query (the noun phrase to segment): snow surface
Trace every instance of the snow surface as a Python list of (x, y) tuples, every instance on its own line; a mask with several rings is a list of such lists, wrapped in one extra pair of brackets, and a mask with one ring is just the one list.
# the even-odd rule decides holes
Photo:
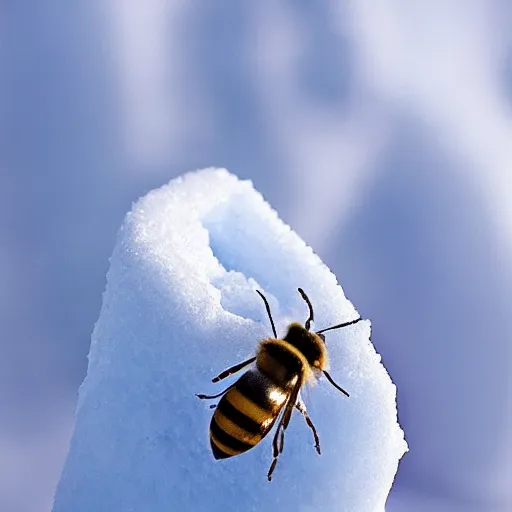
[(69, 452), (55, 498), (54, 512), (107, 511), (232, 510), (329, 510), (363, 512), (383, 511), (399, 462), (407, 447), (397, 421), (396, 390), (370, 341), (370, 323), (366, 320), (348, 328), (325, 333), (333, 378), (352, 395), (347, 399), (324, 380), (303, 395), (320, 437), (322, 456), (315, 453), (311, 432), (300, 415), (295, 413), (286, 434), (286, 445), (270, 484), (265, 477), (271, 460), (271, 434), (245, 455), (215, 462), (209, 448), (208, 426), (212, 412), (207, 402), (196, 399), (195, 393), (220, 393), (233, 379), (212, 385), (211, 378), (224, 369), (253, 355), (259, 340), (272, 334), (262, 301), (254, 290), (262, 290), (269, 301), (279, 335), (283, 335), (289, 321), (307, 319), (307, 307), (296, 291), (300, 285), (308, 294), (315, 308), (316, 330), (356, 318), (358, 313), (344, 295), (333, 274), (293, 231), (283, 223), (249, 181), (241, 181), (223, 169), (209, 169), (185, 175), (139, 200), (123, 223), (112, 258), (101, 312), (92, 337), (87, 377), (80, 389), (75, 428)]

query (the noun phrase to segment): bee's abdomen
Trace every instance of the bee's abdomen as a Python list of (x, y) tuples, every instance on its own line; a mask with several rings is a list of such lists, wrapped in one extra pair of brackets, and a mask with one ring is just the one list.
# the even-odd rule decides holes
[(226, 458), (243, 453), (258, 444), (271, 428), (279, 411), (286, 400), (286, 395), (278, 391), (270, 394), (273, 389), (268, 380), (257, 371), (249, 371), (241, 377), (233, 387), (221, 399), (212, 418), (210, 426), (210, 438), (212, 451), (216, 459)]

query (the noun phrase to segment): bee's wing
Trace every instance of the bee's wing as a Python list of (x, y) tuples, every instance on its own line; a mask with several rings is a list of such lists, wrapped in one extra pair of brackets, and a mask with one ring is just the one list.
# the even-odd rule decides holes
[(300, 380), (298, 380), (290, 394), (285, 406), (282, 418), (279, 426), (283, 425), (283, 429), (286, 429), (289, 423), (291, 416), (296, 405), (298, 401), (300, 393), (301, 385), (302, 384)]
[(302, 382), (298, 379), (293, 389), (289, 395), (285, 405), (284, 404), (284, 409), (280, 417), (273, 441), (273, 460), (267, 476), (269, 481), (271, 480), (273, 471), (274, 471), (279, 455), (283, 452), (284, 444), (284, 432), (288, 425), (299, 396), (301, 386)]
[(299, 392), (297, 400), (297, 404), (301, 404), (305, 406), (306, 403), (310, 403), (310, 394), (308, 388), (304, 387), (299, 391)]
[(269, 386), (266, 390), (267, 399), (269, 403), (275, 400), (275, 393), (280, 393), (283, 397), (279, 400), (280, 404), (275, 408), (273, 418), (271, 422), (268, 422), (262, 425), (261, 430), (262, 438), (266, 436), (272, 429), (278, 419), (281, 418), (284, 411), (285, 410), (290, 398), (291, 392), (286, 392), (282, 390), (278, 390), (273, 386)]

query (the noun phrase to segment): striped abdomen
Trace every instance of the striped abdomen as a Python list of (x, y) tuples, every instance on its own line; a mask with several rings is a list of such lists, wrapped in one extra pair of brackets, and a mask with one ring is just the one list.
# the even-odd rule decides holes
[(256, 445), (270, 430), (289, 395), (282, 387), (276, 385), (262, 373), (255, 369), (247, 371), (221, 399), (212, 418), (210, 426), (210, 438), (212, 451), (216, 459), (226, 458), (243, 453)]

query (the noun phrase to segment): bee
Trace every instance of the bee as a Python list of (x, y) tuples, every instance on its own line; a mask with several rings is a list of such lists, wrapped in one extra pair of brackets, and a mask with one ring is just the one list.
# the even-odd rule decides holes
[(288, 426), (294, 409), (298, 410), (303, 416), (313, 435), (317, 454), (321, 453), (318, 435), (315, 427), (300, 396), (300, 390), (304, 384), (316, 380), (322, 373), (334, 387), (349, 398), (349, 393), (336, 383), (326, 370), (328, 361), (324, 332), (345, 327), (360, 322), (360, 318), (314, 332), (309, 331), (314, 317), (313, 306), (302, 288), (297, 289), (309, 308), (309, 316), (303, 326), (296, 322), (290, 324), (284, 338), (278, 338), (268, 302), (263, 294), (257, 290), (265, 305), (274, 337), (262, 340), (255, 356), (227, 369), (214, 378), (212, 382), (216, 383), (237, 372), (256, 361), (255, 367), (247, 371), (234, 383), (217, 395), (196, 394), (201, 399), (210, 399), (221, 398), (215, 409), (209, 428), (210, 445), (215, 459), (224, 459), (244, 453), (258, 444), (270, 431), (277, 421), (277, 426), (272, 445), (273, 457), (267, 476), (270, 482), (278, 460), (284, 448), (284, 433)]

